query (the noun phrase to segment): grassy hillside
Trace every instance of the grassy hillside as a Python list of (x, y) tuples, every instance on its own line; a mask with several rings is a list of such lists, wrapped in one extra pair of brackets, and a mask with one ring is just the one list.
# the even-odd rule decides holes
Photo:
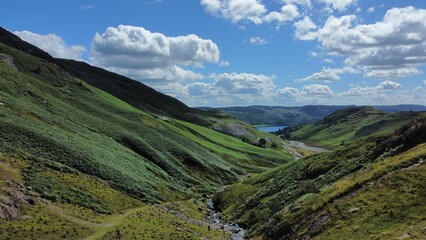
[[(203, 193), (212, 193), (222, 186), (237, 181), (243, 174), (259, 172), (282, 164), (291, 160), (291, 156), (282, 149), (261, 148), (246, 143), (238, 139), (199, 125), (174, 118), (164, 118), (162, 114), (168, 112), (161, 110), (153, 111), (149, 108), (137, 107), (87, 83), (57, 65), (50, 58), (43, 59), (30, 55), (0, 43), (0, 227), (0, 239), (85, 238), (91, 239), (110, 238), (115, 234), (115, 227), (119, 227), (128, 237), (142, 237), (147, 239), (170, 238), (176, 237), (194, 239), (204, 236), (214, 239), (222, 239), (227, 233), (220, 230), (207, 231), (204, 203), (200, 197)], [(219, 114), (215, 113), (203, 116), (216, 124)], [(33, 47), (24, 45), (24, 51)], [(167, 96), (162, 104), (170, 102)], [(150, 203), (161, 203), (158, 205), (146, 205)]]
[[(312, 123), (320, 120), (324, 117), (338, 110), (349, 107), (347, 106), (325, 106), (317, 105), (315, 106), (289, 107), (273, 106), (259, 106), (237, 107), (230, 107), (220, 108), (218, 109), (232, 115), (237, 119), (255, 125), (273, 125), (294, 126), (302, 124)], [(207, 110), (208, 108), (201, 108)]]
[(264, 173), (249, 178), (231, 186), (216, 196), (215, 201), (229, 220), (235, 220), (249, 229), (250, 236), (255, 237), (262, 236), (266, 239), (303, 239), (307, 238), (326, 239), (395, 239), (406, 233), (420, 239), (425, 237), (424, 228), (426, 221), (423, 213), (425, 209), (423, 202), (425, 201), (425, 176), (424, 172), (426, 155), (426, 114), (422, 114), (414, 120), (392, 132), (386, 132), (352, 140), (333, 151), (300, 159)]
[[(234, 181), (246, 171), (255, 171), (282, 163), (291, 158), (281, 150), (261, 149), (238, 140), (197, 125), (175, 120), (164, 121), (154, 115), (144, 112), (101, 90), (95, 88), (76, 78), (49, 61), (42, 60), (0, 44), (0, 52), (12, 57), (16, 69), (0, 62), (0, 123), (1, 148), (8, 152), (24, 155), (34, 161), (33, 169), (27, 177), (28, 181), (41, 192), (57, 184), (37, 173), (46, 167), (62, 169), (62, 171), (88, 174), (96, 176), (107, 181), (114, 187), (148, 201), (179, 199), (191, 196), (196, 192), (210, 191), (215, 187)], [(209, 143), (210, 149), (199, 143), (205, 141)], [(203, 132), (203, 137), (196, 132)], [(82, 199), (69, 200), (78, 202)], [(265, 157), (259, 153), (266, 153)]]
[[(267, 125), (290, 126), (294, 126), (313, 123), (319, 121), (323, 118), (337, 111), (342, 109), (354, 107), (355, 106), (334, 106), (312, 105), (308, 105), (306, 106), (287, 107), (281, 106), (258, 106), (236, 107), (231, 107), (219, 108), (219, 110), (230, 114), (236, 118), (236, 119), (244, 121), (253, 125)], [(418, 105), (397, 105), (393, 106), (372, 106), (375, 108), (385, 112), (412, 111), (426, 111), (426, 106)], [(201, 108), (206, 110), (211, 108)]]
[(354, 107), (340, 110), (326, 117), (321, 121), (301, 127), (297, 127), (284, 130), (286, 138), (304, 141), (310, 144), (330, 148), (334, 148), (338, 146), (343, 142), (370, 135), (370, 134), (382, 132), (389, 132), (405, 124), (418, 116), (419, 112), (407, 112), (385, 113), (371, 107)]

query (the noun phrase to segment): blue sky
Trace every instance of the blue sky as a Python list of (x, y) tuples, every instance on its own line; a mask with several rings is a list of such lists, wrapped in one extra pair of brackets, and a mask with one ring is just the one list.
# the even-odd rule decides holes
[(81, 60), (133, 78), (167, 94), (174, 96), (191, 106), (239, 106), (259, 104), (289, 106), (311, 104), (426, 104), (426, 0), (387, 1), (347, 0), (130, 0), (117, 1), (105, 0), (68, 1), (64, 0), (15, 0), (2, 2), (0, 25), (57, 57)]

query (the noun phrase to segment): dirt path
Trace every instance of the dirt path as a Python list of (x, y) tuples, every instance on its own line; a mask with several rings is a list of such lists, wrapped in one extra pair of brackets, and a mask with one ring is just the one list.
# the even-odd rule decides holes
[(288, 150), (291, 155), (297, 160), (305, 156), (317, 153), (319, 153), (327, 151), (326, 149), (318, 147), (309, 146), (303, 143), (304, 142), (284, 140), (286, 141), (282, 141), (284, 148)]

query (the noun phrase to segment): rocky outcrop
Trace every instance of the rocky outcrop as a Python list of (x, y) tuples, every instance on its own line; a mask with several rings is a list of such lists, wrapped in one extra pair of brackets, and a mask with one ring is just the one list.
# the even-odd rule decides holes
[(6, 220), (13, 220), (21, 218), (21, 209), (22, 211), (21, 205), (35, 205), (35, 198), (31, 196), (29, 192), (25, 188), (20, 185), (10, 181), (8, 181), (8, 187), (1, 189), (5, 194), (0, 197), (0, 218)]
[(0, 63), (4, 63), (7, 66), (14, 69), (17, 69), (14, 63), (13, 58), (12, 56), (2, 53), (0, 53)]

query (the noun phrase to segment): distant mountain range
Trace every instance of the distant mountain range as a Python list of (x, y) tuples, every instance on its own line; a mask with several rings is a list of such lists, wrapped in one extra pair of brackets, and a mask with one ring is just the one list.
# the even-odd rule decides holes
[[(337, 106), (339, 105), (312, 105), (291, 107), (275, 106), (268, 106), (254, 105), (256, 106), (238, 107), (231, 107), (217, 108), (218, 110), (223, 111), (233, 116), (237, 119), (253, 125), (275, 125), (294, 126), (302, 124), (313, 123), (339, 110), (351, 107), (355, 107), (355, 105)], [(426, 106), (420, 105), (404, 105), (384, 106), (379, 105), (373, 107), (384, 112), (413, 111), (426, 111)], [(199, 109), (208, 110), (212, 109), (212, 108), (204, 107)]]

